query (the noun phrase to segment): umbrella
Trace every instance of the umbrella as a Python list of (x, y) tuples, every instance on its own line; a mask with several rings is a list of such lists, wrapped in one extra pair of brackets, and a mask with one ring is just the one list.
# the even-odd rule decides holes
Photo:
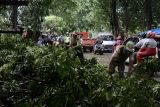
[(139, 36), (143, 36), (146, 32), (151, 31), (155, 33), (156, 35), (160, 35), (160, 28), (156, 28), (156, 29), (147, 30), (147, 31), (139, 33)]

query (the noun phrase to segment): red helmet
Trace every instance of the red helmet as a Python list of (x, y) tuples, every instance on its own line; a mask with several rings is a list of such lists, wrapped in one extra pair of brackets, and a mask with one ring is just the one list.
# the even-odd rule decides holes
[(146, 34), (146, 37), (151, 38), (153, 38), (156, 34), (154, 32), (150, 31), (149, 30)]

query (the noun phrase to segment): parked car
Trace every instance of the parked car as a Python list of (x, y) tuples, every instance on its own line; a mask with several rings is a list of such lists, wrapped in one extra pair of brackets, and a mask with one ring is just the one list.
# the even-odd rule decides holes
[(112, 52), (113, 46), (115, 42), (114, 37), (111, 33), (100, 32), (99, 34), (98, 32), (98, 37), (101, 37), (103, 41), (103, 43), (102, 43), (104, 47), (104, 52)]

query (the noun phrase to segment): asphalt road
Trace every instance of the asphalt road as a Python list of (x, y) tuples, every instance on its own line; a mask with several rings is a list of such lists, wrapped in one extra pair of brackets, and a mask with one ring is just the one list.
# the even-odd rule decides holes
[[(90, 59), (94, 57), (95, 58), (96, 58), (99, 63), (105, 66), (108, 66), (111, 59), (111, 57), (112, 53), (104, 53), (103, 55), (97, 54), (96, 55), (93, 53), (86, 52), (88, 53), (84, 53), (85, 58)], [(154, 79), (160, 81), (160, 72), (157, 73), (158, 77), (153, 77)], [(125, 72), (129, 71), (128, 70), (128, 67), (126, 64), (125, 69), (124, 73)]]
[[(96, 58), (100, 65), (101, 64), (105, 66), (108, 66), (111, 59), (112, 53), (104, 53), (103, 55), (97, 54), (95, 55), (94, 53), (86, 52), (84, 54), (85, 58), (90, 59), (94, 57), (95, 58)], [(125, 72), (129, 71), (128, 70), (128, 67), (126, 64), (125, 69), (124, 73)]]
[(109, 60), (110, 62), (112, 53), (104, 53), (103, 55), (97, 54), (96, 55), (93, 53), (91, 53), (87, 52), (89, 53), (84, 53), (85, 58), (90, 59), (94, 57), (95, 58), (96, 58), (99, 63), (105, 66), (108, 66), (109, 64)]

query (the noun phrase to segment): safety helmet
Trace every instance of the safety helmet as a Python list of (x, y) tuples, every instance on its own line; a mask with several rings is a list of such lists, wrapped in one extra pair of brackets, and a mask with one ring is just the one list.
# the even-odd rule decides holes
[(146, 34), (147, 39), (148, 38), (151, 38), (155, 36), (155, 33), (151, 31), (148, 31)]
[(132, 52), (134, 47), (134, 43), (132, 41), (128, 41), (130, 42), (127, 42), (126, 47), (127, 50)]

